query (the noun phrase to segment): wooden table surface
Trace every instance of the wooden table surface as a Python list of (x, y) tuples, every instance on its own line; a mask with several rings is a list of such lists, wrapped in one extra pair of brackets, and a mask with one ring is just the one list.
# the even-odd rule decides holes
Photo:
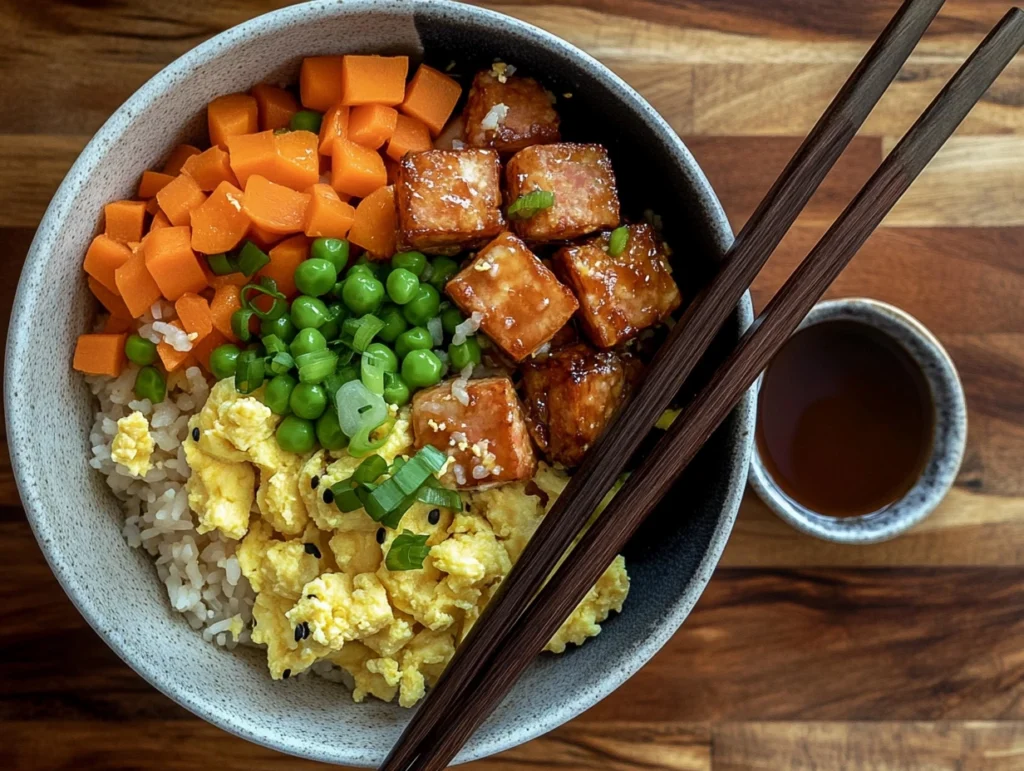
[[(749, 494), (720, 567), (689, 620), (664, 650), (616, 693), (561, 730), (471, 768), (476, 771), (534, 768), (589, 769), (1024, 769), (1024, 93), (1024, 59), (1017, 59), (833, 287), (833, 296), (865, 295), (898, 304), (930, 326), (954, 357), (966, 387), (970, 421), (967, 455), (955, 488), (936, 513), (912, 532), (890, 543), (863, 548), (827, 545), (792, 531)], [(899, 0), (567, 0), (562, 4), (514, 2), (495, 7), (560, 35), (596, 56), (644, 94), (690, 145), (738, 228), (897, 5)], [(25, 521), (3, 444), (0, 489), (0, 767), (16, 769), (87, 768), (310, 768), (318, 766), (248, 744), (204, 723), (153, 690), (116, 657), (80, 618), (51, 575)], [(3, 334), (22, 260), (48, 200), (87, 139), (123, 100), (172, 59), (218, 31), (273, 8), (275, 0), (48, 2), (8, 0), (0, 10), (0, 224), (4, 255), (0, 275)], [(762, 305), (942, 85), (1010, 4), (1005, 0), (949, 0), (930, 33), (755, 285), (756, 303)]]

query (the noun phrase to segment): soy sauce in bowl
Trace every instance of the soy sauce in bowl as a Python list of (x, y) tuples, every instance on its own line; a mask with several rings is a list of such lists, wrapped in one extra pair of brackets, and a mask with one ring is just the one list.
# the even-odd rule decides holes
[(929, 456), (933, 439), (934, 409), (928, 385), (919, 366), (901, 346), (884, 332), (862, 323), (838, 319), (814, 324), (797, 332), (778, 353), (766, 371), (760, 389), (756, 441), (761, 460), (779, 488), (796, 503), (809, 510), (826, 516), (847, 517), (876, 513), (904, 497), (919, 479)]

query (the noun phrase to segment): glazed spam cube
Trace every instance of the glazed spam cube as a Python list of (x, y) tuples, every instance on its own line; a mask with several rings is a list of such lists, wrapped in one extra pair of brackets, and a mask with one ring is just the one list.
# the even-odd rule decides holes
[(587, 451), (598, 437), (624, 398), (636, 359), (611, 352), (599, 352), (584, 344), (577, 344), (555, 352), (542, 360), (531, 361), (523, 365), (522, 388), (529, 430), (538, 446), (550, 460), (571, 467), (578, 465)]
[(513, 153), (532, 145), (559, 142), (559, 119), (548, 93), (532, 78), (498, 75), (493, 70), (478, 73), (473, 81), (464, 113), (466, 143), (473, 147), (492, 148), (504, 153)]
[(605, 233), (579, 245), (565, 246), (554, 255), (555, 270), (573, 289), (580, 302), (579, 318), (587, 335), (597, 347), (609, 348), (662, 321), (681, 304), (680, 292), (670, 273), (665, 249), (652, 228), (646, 224), (629, 225), (629, 237), (624, 252), (613, 258), (608, 252), (609, 234)]
[(578, 307), (577, 299), (528, 248), (522, 241), (506, 231), (479, 251), (473, 261), (446, 284), (446, 293), (467, 316), (480, 313), (480, 329), (516, 362), (521, 361), (550, 340), (571, 317)]
[(562, 143), (527, 147), (511, 158), (506, 167), (508, 200), (511, 206), (519, 197), (537, 190), (555, 193), (553, 206), (524, 219), (511, 218), (516, 234), (529, 242), (542, 243), (573, 239), (601, 229), (618, 226), (620, 209), (612, 166), (606, 150), (600, 145)]
[(445, 484), (465, 488), (481, 487), (532, 478), (535, 470), (536, 461), (522, 409), (511, 382), (506, 376), (469, 381), (457, 381), (466, 385), (464, 391), (458, 388), (453, 394), (453, 381), (447, 381), (427, 390), (419, 391), (413, 399), (412, 419), (417, 449), (429, 444), (447, 453), (453, 460), (442, 479)]
[(432, 150), (407, 154), (400, 163), (396, 189), (401, 235), (405, 247), (433, 254), (450, 254), (485, 243), (504, 229), (504, 219), (501, 212), (500, 173), (500, 160), (495, 150)]

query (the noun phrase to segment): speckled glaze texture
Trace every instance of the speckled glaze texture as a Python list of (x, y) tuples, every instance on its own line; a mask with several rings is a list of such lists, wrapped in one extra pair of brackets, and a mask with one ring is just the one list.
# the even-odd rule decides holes
[[(342, 687), (313, 677), (272, 683), (261, 650), (230, 653), (205, 642), (172, 610), (147, 554), (128, 548), (120, 534), (122, 515), (101, 478), (87, 466), (88, 433), (93, 407), (87, 387), (69, 368), (75, 337), (87, 328), (94, 307), (80, 271), (81, 257), (98, 226), (103, 203), (132, 194), (142, 170), (155, 166), (176, 142), (201, 134), (205, 104), (216, 95), (247, 89), (256, 82), (294, 79), (302, 55), (353, 52), (405, 53), (444, 66), (453, 60), (468, 73), (500, 56), (542, 78), (556, 94), (573, 93), (561, 103), (565, 136), (607, 144), (615, 165), (627, 216), (638, 217), (652, 204), (664, 218), (666, 234), (676, 251), (677, 274), (693, 282), (682, 289), (690, 297), (731, 243), (731, 230), (715, 196), (692, 157), (668, 125), (628, 86), (589, 56), (545, 32), (493, 12), (438, 0), (411, 3), (354, 0), (297, 5), (266, 15), (212, 38), (160, 72), (111, 117), (78, 159), (50, 205), (29, 254), (19, 286), (7, 349), (6, 411), (13, 466), (28, 516), (52, 569), (81, 613), (118, 655), (158, 689), (203, 718), (246, 739), (300, 756), (350, 766), (376, 766), (402, 731), (408, 712), (374, 700), (357, 706)], [(599, 701), (632, 675), (669, 639), (690, 612), (717, 563), (738, 511), (752, 448), (753, 396), (746, 397), (680, 480), (677, 487), (625, 551), (633, 584), (623, 615), (610, 619), (599, 637), (561, 657), (542, 656), (459, 757), (463, 762), (501, 751), (550, 730)], [(752, 320), (750, 300), (746, 296), (705, 361), (700, 379)]]
[(840, 518), (824, 516), (809, 510), (789, 498), (775, 483), (764, 464), (756, 447), (753, 452), (750, 476), (750, 485), (776, 514), (799, 530), (827, 541), (849, 544), (868, 544), (892, 539), (915, 525), (933, 511), (954, 483), (965, 449), (967, 434), (967, 413), (964, 392), (951, 358), (935, 337), (917, 320), (905, 312), (888, 304), (866, 298), (852, 298), (825, 302), (815, 306), (797, 330), (828, 321), (848, 321), (866, 324), (886, 334), (904, 349), (919, 367), (928, 385), (933, 405), (933, 441), (929, 457), (919, 480), (903, 498), (878, 512), (862, 516)]

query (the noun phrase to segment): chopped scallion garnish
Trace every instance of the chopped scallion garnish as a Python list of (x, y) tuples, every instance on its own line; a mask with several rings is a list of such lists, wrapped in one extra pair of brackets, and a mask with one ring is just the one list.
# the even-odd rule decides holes
[(214, 275), (221, 276), (239, 272), (238, 266), (235, 260), (229, 255), (224, 253), (207, 255), (207, 261), (211, 271)]
[(609, 238), (608, 249), (608, 254), (613, 257), (618, 257), (624, 252), (628, 244), (629, 238), (629, 230), (627, 226), (620, 226), (612, 231)]
[(555, 195), (552, 191), (536, 190), (519, 196), (508, 208), (508, 218), (519, 220), (531, 218), (540, 211), (551, 208), (555, 201)]
[(427, 505), (444, 507), (457, 511), (461, 511), (463, 507), (461, 496), (458, 491), (438, 486), (427, 486), (425, 485), (418, 490), (416, 494), (416, 500)]
[(238, 258), (238, 269), (248, 278), (252, 277), (259, 270), (270, 262), (270, 257), (251, 241), (247, 241), (240, 251)]
[(363, 460), (357, 468), (350, 479), (351, 482), (360, 484), (373, 483), (387, 471), (387, 462), (380, 455), (372, 455)]
[(424, 560), (430, 554), (430, 548), (427, 544), (428, 534), (419, 535), (405, 529), (401, 534), (396, 537), (392, 542), (385, 559), (385, 566), (392, 571), (402, 571), (422, 568)]

